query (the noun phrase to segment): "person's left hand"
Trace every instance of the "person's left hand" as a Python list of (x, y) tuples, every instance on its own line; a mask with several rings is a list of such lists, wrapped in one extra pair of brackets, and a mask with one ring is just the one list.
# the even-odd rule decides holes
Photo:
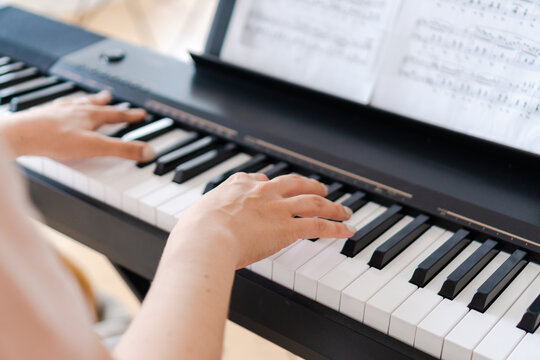
[(155, 152), (148, 144), (138, 141), (125, 142), (117, 138), (108, 137), (94, 131), (104, 124), (123, 123), (131, 123), (141, 121), (147, 113), (142, 109), (122, 109), (118, 107), (106, 105), (111, 101), (111, 95), (107, 92), (102, 92), (98, 94), (73, 98), (63, 98), (46, 105), (40, 106), (8, 116), (3, 124), (0, 124), (0, 132), (16, 155), (34, 155), (45, 156), (60, 160), (70, 160), (106, 156), (115, 156), (140, 161), (147, 161), (155, 158)]

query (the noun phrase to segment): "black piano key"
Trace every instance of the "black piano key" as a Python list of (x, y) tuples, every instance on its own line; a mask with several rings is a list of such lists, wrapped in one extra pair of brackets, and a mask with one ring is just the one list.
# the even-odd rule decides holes
[(518, 324), (517, 327), (521, 329), (530, 333), (534, 333), (538, 328), (540, 324), (540, 294), (533, 302), (529, 307)]
[(125, 141), (148, 141), (157, 137), (171, 130), (175, 125), (174, 120), (169, 118), (164, 118), (157, 121), (152, 122), (129, 132), (125, 133), (121, 138)]
[(279, 162), (276, 164), (271, 168), (264, 172), (265, 176), (266, 174), (269, 179), (272, 179), (278, 176), (282, 175), (286, 173), (289, 166), (286, 162)]
[(435, 276), (467, 246), (471, 242), (467, 237), (470, 232), (464, 229), (460, 229), (449, 239), (430, 255), (416, 268), (410, 281), (411, 283), (420, 287), (423, 287)]
[(319, 181), (321, 181), (322, 177), (320, 175), (316, 174), (312, 174), (308, 176), (308, 178), (313, 179)]
[(128, 124), (115, 132), (110, 134), (109, 136), (112, 137), (120, 138), (126, 134), (140, 128), (149, 124), (155, 121), (155, 117), (151, 114), (147, 114), (143, 120), (135, 123), (132, 123)]
[(39, 72), (37, 68), (31, 67), (33, 68), (29, 68), (14, 72), (13, 72), (0, 76), (0, 89), (2, 89), (34, 78), (39, 76)]
[(439, 292), (440, 295), (451, 300), (455, 298), (462, 289), (483, 269), (498, 252), (496, 248), (498, 242), (488, 239), (456, 269), (448, 276)]
[(169, 153), (157, 159), (156, 163), (156, 167), (154, 171), (155, 175), (162, 175), (174, 169), (179, 165), (207, 152), (214, 149), (218, 146), (218, 140), (212, 136), (207, 136)]
[(527, 255), (525, 251), (520, 250), (516, 250), (477, 290), (468, 306), (469, 308), (483, 313), (495, 301), (499, 295), (511, 282), (520, 272), (524, 268), (527, 263), (526, 257)]
[(146, 162), (141, 162), (137, 163), (137, 167), (142, 168), (151, 164), (161, 157), (173, 151), (192, 143), (197, 140), (201, 135), (197, 132), (194, 131), (187, 133), (187, 135), (175, 143), (157, 152), (156, 158), (150, 161)]
[(77, 88), (74, 84), (70, 82), (66, 82), (58, 85), (53, 86), (23, 95), (16, 97), (12, 98), (10, 102), (10, 111), (15, 112), (24, 110), (29, 108), (35, 106), (45, 103), (74, 92)]
[(228, 171), (223, 174), (216, 177), (209, 182), (208, 183), (205, 188), (204, 193), (206, 193), (218, 186), (227, 179), (234, 174), (240, 172), (244, 172), (248, 173), (255, 172), (265, 167), (268, 163), (268, 159), (266, 155), (262, 154), (257, 154), (249, 160), (235, 168)]
[(354, 213), (356, 211), (366, 203), (365, 197), (365, 193), (364, 193), (360, 191), (356, 191), (349, 197), (344, 201), (343, 200), (342, 205), (347, 207), (351, 209)]
[(20, 62), (14, 62), (1, 66), (0, 67), (0, 75), (3, 75), (11, 72), (20, 70), (24, 68), (24, 63)]
[(0, 66), (2, 66), (7, 64), (12, 60), (9, 57), (5, 56), (0, 56)]
[(402, 218), (403, 216), (400, 212), (403, 208), (399, 205), (395, 204), (390, 207), (382, 214), (358, 231), (350, 238), (345, 243), (341, 253), (349, 257), (353, 257), (368, 245)]
[(346, 193), (345, 191), (345, 187), (342, 183), (336, 182), (334, 182), (329, 185), (328, 186), (328, 193), (326, 197), (329, 200), (334, 201), (338, 199)]
[(177, 183), (183, 183), (201, 174), (207, 170), (227, 160), (238, 153), (238, 149), (237, 144), (229, 143), (221, 147), (213, 150), (212, 150), (184, 163), (180, 164), (176, 169), (173, 181)]
[(41, 89), (57, 84), (60, 80), (54, 76), (50, 76), (27, 81), (7, 88), (0, 90), (0, 104), (2, 105), (7, 103), (14, 97), (26, 94), (27, 93)]
[(399, 254), (431, 226), (427, 223), (430, 219), (428, 215), (421, 214), (415, 218), (415, 219), (378, 247), (374, 252), (368, 264), (369, 265), (378, 269), (381, 269)]

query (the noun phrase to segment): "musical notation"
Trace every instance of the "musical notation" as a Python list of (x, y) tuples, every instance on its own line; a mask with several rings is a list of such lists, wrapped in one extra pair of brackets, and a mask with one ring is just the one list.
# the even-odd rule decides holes
[(518, 20), (522, 25), (526, 24), (531, 27), (539, 26), (537, 25), (540, 20), (540, 1), (536, 0), (522, 0), (504, 1), (482, 0), (442, 0), (454, 7), (456, 7), (468, 11), (472, 10), (475, 15), (484, 16), (489, 16), (493, 19), (503, 20), (509, 18)]
[(456, 130), (512, 146), (540, 153), (540, 39), (534, 26), (536, 19), (540, 14), (540, 1), (509, 1), (505, 2), (472, 0), (454, 1), (441, 0), (437, 1), (416, 1), (414, 5), (404, 1), (394, 32), (389, 41), (385, 59), (372, 101), (372, 105)]
[(372, 93), (376, 75), (377, 61), (384, 38), (399, 4), (399, 0), (345, 0), (337, 2), (330, 0), (238, 0), (221, 54), (222, 59), (296, 83), (366, 104)]

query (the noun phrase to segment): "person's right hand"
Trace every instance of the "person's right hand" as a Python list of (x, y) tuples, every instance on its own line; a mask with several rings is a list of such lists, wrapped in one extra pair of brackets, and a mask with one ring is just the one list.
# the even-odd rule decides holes
[(200, 200), (185, 211), (170, 236), (165, 255), (175, 252), (175, 248), (183, 248), (182, 241), (197, 241), (202, 246), (223, 247), (224, 251), (232, 252), (237, 269), (269, 256), (299, 239), (306, 238), (346, 238), (354, 235), (355, 229), (344, 223), (329, 220), (349, 220), (352, 211), (323, 197), (328, 194), (326, 186), (318, 181), (297, 175), (288, 175), (280, 176), (270, 181), (264, 174), (237, 173), (222, 184), (204, 196)]

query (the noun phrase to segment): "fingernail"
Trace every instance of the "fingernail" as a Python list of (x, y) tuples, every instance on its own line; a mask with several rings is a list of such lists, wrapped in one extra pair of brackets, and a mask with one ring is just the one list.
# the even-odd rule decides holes
[(346, 206), (343, 206), (344, 209), (349, 216), (349, 217), (352, 216), (353, 212), (352, 209)]
[(111, 95), (111, 93), (107, 90), (104, 90), (100, 91), (97, 95), (101, 97), (110, 97)]
[(346, 225), (347, 227), (353, 234), (356, 233), (357, 230), (356, 229), (353, 225), (347, 224)]
[(142, 151), (142, 155), (143, 161), (150, 161), (156, 158), (157, 155), (152, 146), (148, 145), (144, 147)]
[(143, 117), (146, 115), (146, 111), (144, 109), (140, 109), (136, 108), (138, 109), (131, 109), (127, 110), (127, 111), (130, 116), (137, 117)]

